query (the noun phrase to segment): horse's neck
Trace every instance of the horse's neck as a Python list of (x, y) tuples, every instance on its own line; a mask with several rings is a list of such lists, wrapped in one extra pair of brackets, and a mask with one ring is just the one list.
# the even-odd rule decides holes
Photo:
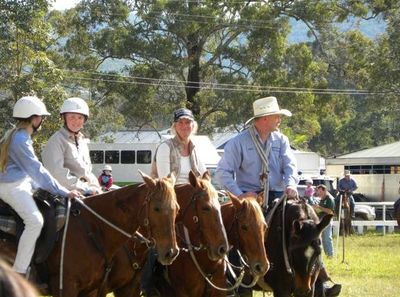
[[(139, 215), (143, 205), (146, 192), (139, 188), (135, 191), (132, 195), (129, 191), (123, 191), (119, 193), (106, 192), (110, 195), (104, 194), (95, 196), (88, 198), (86, 204), (102, 218), (118, 228), (128, 234), (132, 234), (139, 228), (140, 222)], [(99, 230), (105, 239), (103, 244), (107, 254), (112, 253), (125, 242), (128, 238), (126, 235), (104, 222), (98, 216), (91, 214), (86, 218), (93, 229)]]

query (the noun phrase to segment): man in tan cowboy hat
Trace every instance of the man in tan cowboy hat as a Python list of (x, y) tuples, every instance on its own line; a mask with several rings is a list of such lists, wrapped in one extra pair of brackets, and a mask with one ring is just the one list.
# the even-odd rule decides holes
[[(280, 109), (276, 97), (267, 97), (256, 100), (253, 104), (254, 116), (252, 125), (227, 143), (224, 149), (224, 154), (218, 165), (216, 175), (221, 185), (234, 194), (241, 198), (255, 196), (268, 186), (268, 206), (275, 198), (279, 198), (285, 193), (290, 197), (298, 195), (296, 187), (298, 181), (296, 161), (291, 149), (288, 138), (278, 131), (282, 115), (291, 117), (292, 113), (285, 109)], [(265, 156), (260, 156), (261, 152)]]
[[(290, 146), (288, 138), (279, 131), (282, 115), (291, 117), (292, 113), (288, 110), (280, 109), (276, 97), (267, 97), (256, 100), (253, 104), (254, 117), (252, 118), (253, 124), (248, 128), (232, 139), (225, 146), (223, 156), (218, 165), (216, 175), (218, 182), (228, 190), (240, 198), (256, 197), (258, 193), (264, 191), (265, 196), (268, 196), (268, 205), (270, 205), (275, 198), (279, 198), (285, 194), (289, 197), (293, 197), (297, 195), (297, 188), (298, 178), (296, 162), (295, 158)], [(338, 284), (331, 288), (323, 286), (325, 295), (330, 297), (337, 296), (340, 292), (341, 286)], [(240, 296), (252, 296), (251, 290), (240, 287), (238, 292)], [(326, 282), (328, 277), (320, 279), (322, 283)], [(323, 267), (320, 272), (327, 274)]]

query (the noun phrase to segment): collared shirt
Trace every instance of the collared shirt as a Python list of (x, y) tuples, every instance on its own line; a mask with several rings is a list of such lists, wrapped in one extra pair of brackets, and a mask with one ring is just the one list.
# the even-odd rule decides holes
[(12, 137), (9, 148), (7, 165), (5, 171), (6, 172), (0, 172), (0, 183), (9, 183), (18, 181), (29, 177), (34, 183), (35, 187), (39, 187), (52, 193), (64, 196), (68, 196), (68, 190), (59, 184), (43, 166), (35, 154), (32, 140), (28, 132), (24, 129), (18, 129)]
[(343, 178), (339, 180), (338, 186), (338, 190), (341, 191), (345, 191), (354, 192), (358, 188), (357, 184), (354, 179), (350, 178), (348, 181), (346, 178)]
[[(247, 129), (228, 142), (225, 146), (223, 156), (218, 165), (216, 173), (217, 181), (228, 190), (237, 196), (245, 192), (257, 192), (261, 191), (263, 186), (260, 177), (262, 170), (262, 162), (248, 129)], [(269, 165), (269, 191), (284, 191), (287, 186), (297, 186), (298, 180), (296, 162), (294, 155), (290, 147), (288, 138), (280, 132), (272, 132), (269, 137), (263, 148), (266, 153), (267, 146), (271, 145), (270, 153), (268, 157)], [(260, 138), (257, 132), (255, 137)]]
[(51, 136), (42, 152), (42, 156), (43, 164), (62, 185), (71, 190), (76, 189), (86, 192), (89, 190), (89, 187), (94, 187), (101, 193), (97, 177), (93, 174), (88, 145), (89, 140), (85, 138), (81, 132), (76, 135), (76, 141), (73, 134), (63, 127)]
[[(335, 201), (333, 196), (329, 193), (328, 192), (324, 199), (320, 199), (319, 206), (330, 209), (334, 214), (335, 210)], [(319, 218), (323, 218), (322, 217), (327, 214), (324, 212), (319, 212), (318, 215)]]

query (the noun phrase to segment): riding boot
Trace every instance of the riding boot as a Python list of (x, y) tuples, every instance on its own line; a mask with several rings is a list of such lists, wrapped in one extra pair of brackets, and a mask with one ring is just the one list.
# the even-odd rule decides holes
[[(342, 287), (341, 284), (334, 283), (330, 277), (329, 276), (324, 266), (320, 270), (318, 278), (322, 283), (323, 285), (324, 295), (327, 297), (334, 297), (339, 295)], [(329, 287), (326, 283), (329, 281), (335, 284), (331, 287)]]

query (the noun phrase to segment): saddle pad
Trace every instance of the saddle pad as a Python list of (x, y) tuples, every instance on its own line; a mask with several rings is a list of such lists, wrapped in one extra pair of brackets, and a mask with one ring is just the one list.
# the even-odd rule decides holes
[[(16, 236), (17, 223), (14, 217), (12, 216), (0, 216), (0, 230), (8, 234)], [(56, 208), (56, 217), (57, 231), (58, 231), (64, 226), (66, 218), (66, 206), (63, 205), (59, 203), (57, 203)]]

